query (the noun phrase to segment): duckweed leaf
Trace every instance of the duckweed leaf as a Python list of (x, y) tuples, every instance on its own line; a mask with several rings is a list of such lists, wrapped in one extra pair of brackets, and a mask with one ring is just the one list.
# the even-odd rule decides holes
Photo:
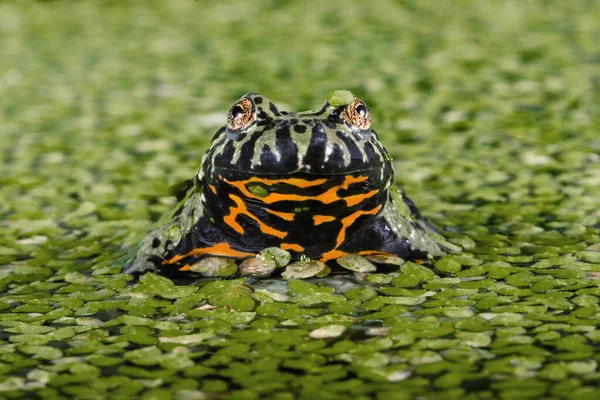
[(325, 264), (319, 261), (299, 261), (290, 264), (287, 266), (281, 276), (286, 279), (303, 279), (312, 277), (316, 275), (323, 270), (326, 266)]
[(239, 266), (240, 272), (242, 276), (252, 276), (262, 278), (269, 276), (274, 272), (277, 266), (276, 262), (273, 258), (263, 257), (257, 257), (248, 259), (243, 261)]
[(277, 268), (282, 268), (286, 266), (290, 263), (292, 257), (290, 253), (277, 247), (270, 247), (261, 251), (260, 254), (266, 259), (271, 258), (275, 263)]
[(175, 299), (189, 296), (195, 292), (198, 288), (191, 286), (176, 286), (170, 279), (150, 273), (141, 276), (139, 285), (131, 291), (135, 293), (142, 293), (156, 296), (168, 299)]
[(198, 273), (206, 277), (225, 277), (230, 276), (236, 273), (238, 269), (237, 264), (231, 259), (219, 257), (207, 257), (189, 266), (190, 271)]
[(357, 272), (373, 272), (377, 270), (377, 268), (370, 261), (363, 257), (355, 254), (349, 254), (341, 257), (336, 260), (339, 265), (349, 270)]
[(314, 339), (318, 339), (333, 338), (340, 336), (346, 329), (346, 327), (342, 325), (328, 325), (314, 330), (310, 332), (309, 336)]
[(60, 358), (64, 355), (60, 350), (49, 346), (29, 345), (22, 345), (17, 348), (22, 353), (30, 355), (35, 358), (40, 358), (46, 360), (55, 360)]

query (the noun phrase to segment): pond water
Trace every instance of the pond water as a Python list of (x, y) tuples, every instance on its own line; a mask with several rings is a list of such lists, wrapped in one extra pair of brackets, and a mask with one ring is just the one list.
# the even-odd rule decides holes
[[(251, 2), (161, 1), (123, 3), (107, 1), (1, 2), (0, 7), (0, 230), (0, 398), (282, 399), (537, 398), (599, 398), (600, 286), (600, 45), (599, 2), (519, 1), (489, 2), (380, 1), (376, 3)], [(463, 253), (421, 263), (408, 262), (385, 273), (345, 274), (307, 280), (266, 279), (176, 280), (147, 273), (138, 280), (121, 272), (128, 252), (175, 202), (167, 187), (192, 176), (231, 103), (245, 92), (260, 92), (293, 111), (318, 108), (333, 89), (350, 89), (370, 105), (373, 126), (394, 158), (396, 180), (450, 241), (465, 248)]]

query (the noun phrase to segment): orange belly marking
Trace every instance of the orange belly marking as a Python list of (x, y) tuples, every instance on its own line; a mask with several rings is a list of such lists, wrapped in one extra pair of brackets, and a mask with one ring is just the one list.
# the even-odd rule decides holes
[[(242, 252), (231, 248), (228, 242), (221, 242), (209, 247), (201, 248), (196, 248), (185, 254), (175, 256), (168, 260), (161, 262), (164, 264), (172, 264), (177, 262), (187, 257), (202, 255), (207, 254), (218, 256), (223, 256), (239, 258), (250, 257), (254, 256), (256, 254), (252, 253)], [(188, 270), (190, 265), (187, 265)], [(186, 268), (186, 266), (185, 266), (181, 268)]]
[(335, 221), (336, 219), (335, 217), (326, 215), (315, 215), (313, 216), (314, 226), (315, 226), (319, 225), (323, 223)]
[(344, 241), (346, 237), (346, 232), (349, 227), (360, 217), (364, 215), (374, 215), (378, 213), (382, 206), (380, 205), (370, 210), (360, 210), (342, 219), (342, 227), (339, 232), (336, 241), (336, 245), (334, 249), (327, 252), (321, 257), (321, 261), (324, 262), (349, 254), (337, 249)]
[(241, 214), (247, 216), (258, 223), (260, 229), (263, 233), (277, 237), (281, 239), (285, 238), (287, 236), (287, 232), (280, 231), (265, 224), (257, 217), (249, 211), (241, 198), (230, 193), (229, 197), (235, 202), (236, 206), (234, 207), (230, 207), (230, 214), (223, 218), (224, 222), (241, 234), (244, 234), (244, 229), (236, 220), (237, 216)]
[(304, 247), (301, 246), (297, 244), (289, 243), (281, 243), (280, 248), (284, 250), (292, 250), (297, 252), (301, 252), (305, 250)]
[(266, 209), (267, 212), (278, 217), (283, 219), (287, 221), (293, 221), (295, 216), (295, 213), (292, 213), (280, 212), (269, 209)]

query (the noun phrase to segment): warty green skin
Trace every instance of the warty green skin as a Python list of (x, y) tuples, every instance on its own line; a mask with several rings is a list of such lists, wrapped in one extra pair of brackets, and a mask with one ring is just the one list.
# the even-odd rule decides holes
[[(137, 272), (176, 269), (201, 257), (212, 255), (246, 258), (238, 254), (198, 253), (225, 243), (235, 252), (251, 255), (256, 254), (266, 247), (293, 246), (302, 250), (291, 250), (294, 259), (299, 259), (301, 254), (331, 262), (336, 255), (374, 251), (396, 254), (405, 258), (443, 255), (448, 251), (461, 251), (435, 231), (404, 192), (393, 184), (394, 174), (390, 157), (372, 129), (359, 130), (348, 121), (345, 111), (356, 99), (349, 91), (333, 91), (321, 110), (296, 113), (281, 112), (267, 97), (252, 93), (241, 98), (251, 100), (256, 116), (251, 126), (238, 131), (232, 131), (225, 126), (216, 133), (195, 177), (182, 187), (183, 199), (170, 221), (150, 233), (141, 243), (135, 259), (126, 272)], [(311, 222), (314, 215), (325, 215), (335, 219), (323, 225)], [(271, 196), (281, 195), (300, 200), (270, 201)], [(333, 191), (335, 201), (325, 200), (321, 196), (328, 191)], [(309, 182), (310, 188), (296, 187), (289, 182)], [(362, 198), (356, 202), (346, 200), (353, 195)], [(275, 213), (288, 215), (284, 219)]]

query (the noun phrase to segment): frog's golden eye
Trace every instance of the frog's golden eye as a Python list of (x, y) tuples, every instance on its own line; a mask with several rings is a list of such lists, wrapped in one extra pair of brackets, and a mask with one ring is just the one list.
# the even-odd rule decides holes
[(228, 114), (227, 125), (228, 130), (233, 131), (238, 131), (244, 129), (248, 127), (254, 122), (256, 118), (255, 107), (252, 101), (248, 98), (244, 98), (237, 103), (233, 105)]
[(362, 101), (357, 98), (354, 98), (353, 102), (346, 106), (344, 113), (344, 117), (347, 122), (351, 125), (361, 130), (368, 130), (370, 126), (371, 121), (371, 117), (370, 112), (366, 104)]

